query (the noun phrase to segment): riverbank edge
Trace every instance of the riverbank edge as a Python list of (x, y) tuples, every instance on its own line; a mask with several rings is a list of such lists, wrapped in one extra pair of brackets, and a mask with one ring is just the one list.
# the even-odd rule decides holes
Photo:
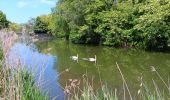
[(9, 65), (7, 60), (7, 56), (11, 46), (18, 38), (15, 32), (9, 32), (2, 30), (0, 31), (1, 35), (0, 40), (1, 41), (0, 46), (0, 62), (1, 60), (0, 67), (0, 100), (49, 100), (49, 97), (46, 92), (44, 92), (40, 91), (39, 87), (36, 86), (33, 74), (27, 70), (27, 69), (23, 67), (25, 66), (21, 66), (20, 62), (18, 62), (18, 65), (14, 67)]
[[(81, 84), (78, 81), (74, 80), (72, 80), (70, 85), (66, 86), (64, 89), (64, 91), (69, 100), (101, 100), (99, 99), (106, 100), (118, 100), (118, 98), (117, 89), (113, 90), (111, 90), (106, 86), (108, 85), (103, 85), (101, 82), (101, 89), (97, 91), (96, 92), (93, 88), (93, 85), (88, 80), (90, 79), (83, 79), (85, 80), (83, 85), (83, 89), (79, 89), (81, 88), (78, 86), (77, 85)], [(25, 100), (29, 99), (36, 100), (47, 100), (49, 99), (44, 99), (46, 98), (42, 96), (39, 90), (40, 89), (36, 90), (32, 87), (34, 87), (34, 85), (32, 85), (33, 80), (31, 79), (32, 75), (26, 71), (23, 71), (23, 72), (20, 70), (18, 71), (15, 73), (20, 76), (24, 76), (22, 77), (24, 80), (26, 76), (27, 78), (25, 82), (26, 86), (26, 90), (25, 88), (24, 91), (25, 92), (28, 88), (29, 92), (31, 87), (33, 91), (34, 92), (30, 92), (31, 94), (31, 98), (29, 93), (26, 97), (24, 96), (22, 96), (28, 99)], [(147, 98), (153, 100), (164, 99), (164, 94), (159, 92), (159, 91), (155, 89), (155, 92), (153, 93), (146, 91), (147, 88), (143, 86), (146, 84), (142, 82), (142, 80), (141, 79), (141, 84), (138, 84), (142, 87), (140, 88), (142, 89), (136, 90), (139, 96), (141, 96), (142, 100)], [(127, 96), (124, 98), (131, 98), (128, 96), (132, 94), (126, 90), (128, 90), (128, 86), (124, 77), (120, 70), (121, 76), (122, 76), (122, 80), (124, 85), (121, 87), (125, 88), (124, 91), (122, 89), (122, 92), (126, 92), (125, 95)], [(74, 89), (78, 89), (79, 92), (70, 93), (74, 90)], [(155, 72), (156, 70), (153, 66), (153, 71)], [(20, 71), (23, 73), (23, 74), (20, 74)], [(13, 99), (16, 96), (12, 96)], [(27, 87), (28, 86), (30, 86), (30, 88)], [(69, 90), (69, 89), (73, 89), (73, 90)], [(20, 98), (22, 97), (17, 96)], [(131, 97), (133, 98), (135, 98), (136, 97)], [(17, 82), (19, 81), (17, 80), (16, 80)], [(157, 86), (154, 87), (157, 88)], [(119, 70), (120, 68), (118, 67)], [(74, 86), (76, 85), (77, 87)], [(36, 86), (35, 88), (37, 89)], [(38, 96), (41, 95), (40, 97)], [(118, 64), (116, 65), (118, 66)], [(19, 100), (18, 98), (17, 100)], [(23, 100), (22, 98), (21, 100)], [(19, 72), (19, 75), (18, 73)], [(73, 88), (70, 88), (71, 87)], [(28, 98), (27, 97), (28, 95)]]
[(51, 35), (43, 33), (44, 34), (36, 34), (34, 33), (33, 35), (29, 35), (31, 38), (33, 42), (41, 41), (41, 42), (45, 41), (58, 40), (64, 40), (70, 43), (77, 45), (83, 45), (96, 46), (100, 46), (112, 48), (117, 48), (121, 49), (119, 48), (126, 49), (132, 49), (141, 50), (149, 52), (157, 52), (170, 53), (170, 45), (166, 46), (168, 47), (164, 49), (153, 49), (149, 48), (151, 49), (146, 49), (139, 47), (128, 45), (122, 46), (118, 46), (108, 45), (100, 44), (86, 43), (73, 42), (73, 41), (69, 39), (70, 40), (65, 39), (65, 37), (58, 37)]

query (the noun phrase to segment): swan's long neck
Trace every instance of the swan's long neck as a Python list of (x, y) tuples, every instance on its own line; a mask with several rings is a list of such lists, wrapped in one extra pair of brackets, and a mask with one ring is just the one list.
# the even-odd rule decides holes
[(77, 64), (78, 62), (78, 53), (77, 55)]
[(97, 58), (95, 54), (95, 66), (96, 64)]
[(96, 54), (95, 56), (95, 61), (96, 59)]

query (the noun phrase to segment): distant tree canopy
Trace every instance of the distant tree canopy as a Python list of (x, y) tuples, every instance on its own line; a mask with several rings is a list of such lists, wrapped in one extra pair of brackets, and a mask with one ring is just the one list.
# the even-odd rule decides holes
[(9, 27), (8, 28), (13, 31), (16, 32), (21, 32), (22, 28), (20, 24), (19, 26), (19, 24), (10, 22), (9, 25)]
[(39, 16), (35, 19), (34, 26), (34, 32), (37, 33), (46, 33), (51, 34), (50, 23), (51, 21), (52, 23), (52, 16), (50, 15), (41, 15), (43, 16)]
[(5, 28), (7, 28), (9, 23), (7, 19), (6, 20), (6, 16), (1, 10), (0, 13), (0, 29)]
[(58, 37), (64, 37), (71, 40), (72, 42), (77, 43), (95, 44), (99, 44), (117, 47), (138, 47), (146, 49), (163, 49), (167, 47), (170, 39), (170, 0), (58, 0), (56, 7), (52, 9), (52, 14), (48, 15), (44, 17), (41, 16), (36, 18), (35, 27), (35, 32), (39, 33), (43, 32), (50, 33)]

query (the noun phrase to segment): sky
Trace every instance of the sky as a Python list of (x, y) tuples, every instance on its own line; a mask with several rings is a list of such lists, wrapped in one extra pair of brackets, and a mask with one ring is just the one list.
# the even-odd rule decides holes
[(57, 1), (58, 0), (0, 0), (0, 10), (5, 13), (8, 20), (12, 22), (21, 23), (19, 24), (24, 23), (26, 23), (29, 19), (34, 18), (35, 18), (40, 15), (49, 14), (51, 12), (51, 8), (55, 7), (55, 5)]

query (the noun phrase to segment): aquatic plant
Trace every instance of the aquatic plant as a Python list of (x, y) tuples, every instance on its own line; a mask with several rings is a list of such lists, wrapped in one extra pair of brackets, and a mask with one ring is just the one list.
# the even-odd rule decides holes
[(25, 69), (23, 65), (22, 66), (19, 58), (17, 64), (18, 65), (10, 65), (10, 63), (8, 61), (8, 53), (10, 49), (10, 48), (16, 40), (17, 38), (17, 34), (16, 36), (15, 32), (8, 32), (4, 30), (3, 30), (1, 31), (0, 32), (1, 36), (0, 37), (2, 43), (1, 44), (1, 49), (0, 54), (3, 54), (3, 59), (1, 56), (0, 71), (0, 99), (11, 100), (48, 100), (49, 98), (47, 94), (40, 91), (40, 88), (36, 86), (34, 77), (32, 73), (27, 71), (27, 69)]
[[(136, 94), (132, 94), (125, 79), (124, 75), (121, 70), (121, 67), (116, 63), (117, 68), (122, 78), (122, 87), (123, 89), (122, 94), (118, 94), (118, 91), (121, 91), (117, 89), (118, 88), (112, 89), (108, 88), (107, 84), (100, 83), (101, 85), (99, 89), (95, 89), (95, 88), (93, 85), (93, 77), (91, 81), (88, 77), (88, 75), (84, 74), (82, 77), (82, 79), (69, 79), (67, 84), (65, 88), (64, 87), (64, 91), (68, 100), (123, 100), (121, 99), (127, 100), (125, 99), (132, 100), (137, 100), (135, 99), (144, 100), (168, 100), (170, 97), (170, 91), (169, 93), (170, 87), (170, 83), (166, 83), (161, 76), (154, 66), (151, 66), (151, 72), (156, 73), (157, 76), (162, 82), (165, 86), (167, 90), (162, 90), (160, 89), (158, 84), (156, 83), (154, 79), (152, 79), (152, 85), (154, 86), (154, 90), (151, 90), (144, 81), (143, 76), (140, 76), (139, 81), (140, 81), (139, 88), (140, 89), (136, 90)], [(168, 91), (168, 93), (165, 93), (165, 91)], [(99, 71), (99, 75), (100, 77), (100, 73)]]

